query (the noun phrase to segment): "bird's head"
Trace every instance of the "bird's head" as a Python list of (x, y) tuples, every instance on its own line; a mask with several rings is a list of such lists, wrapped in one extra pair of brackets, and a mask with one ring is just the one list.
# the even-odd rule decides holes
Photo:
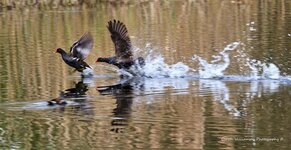
[(57, 48), (55, 52), (57, 53), (61, 53), (65, 51), (64, 50), (60, 48)]
[(102, 62), (102, 58), (100, 56), (98, 59), (97, 57), (96, 64), (98, 62)]

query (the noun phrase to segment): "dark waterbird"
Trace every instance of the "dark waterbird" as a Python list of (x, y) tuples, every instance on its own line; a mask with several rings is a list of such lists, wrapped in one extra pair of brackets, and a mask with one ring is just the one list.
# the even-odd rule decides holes
[(77, 71), (82, 72), (87, 68), (91, 68), (84, 60), (86, 59), (90, 52), (93, 46), (93, 41), (92, 37), (90, 33), (85, 33), (81, 38), (72, 45), (70, 49), (70, 53), (66, 53), (62, 48), (58, 48), (56, 51), (56, 52), (61, 54), (62, 58), (66, 64), (76, 69)]
[(108, 26), (107, 27), (111, 35), (111, 38), (114, 44), (115, 48), (115, 56), (106, 58), (101, 58), (101, 57), (96, 60), (96, 62), (103, 62), (117, 66), (120, 69), (128, 69), (132, 66), (135, 65), (144, 66), (145, 63), (144, 58), (140, 57), (136, 58), (134, 58), (132, 49), (132, 45), (130, 39), (128, 35), (128, 31), (126, 27), (123, 23), (119, 21), (114, 20), (108, 22)]

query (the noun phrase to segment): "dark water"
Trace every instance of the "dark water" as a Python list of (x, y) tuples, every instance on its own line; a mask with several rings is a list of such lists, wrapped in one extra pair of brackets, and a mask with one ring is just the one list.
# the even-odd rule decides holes
[[(291, 53), (291, 2), (286, 0), (276, 1), (256, 1), (243, 0), (239, 1), (159, 1), (128, 5), (101, 4), (93, 8), (66, 8), (59, 10), (48, 10), (26, 9), (1, 12), (0, 17), (0, 102), (0, 149), (94, 149), (98, 148), (145, 149), (155, 148), (166, 149), (248, 149), (252, 148), (269, 149), (286, 149), (290, 147), (291, 83), (290, 57)], [(144, 71), (152, 78), (134, 78), (123, 80), (119, 78), (117, 69), (110, 65), (94, 63), (97, 57), (114, 55), (113, 45), (106, 27), (107, 21), (111, 19), (118, 19), (126, 24), (137, 55), (147, 58), (147, 67)], [(61, 47), (66, 49), (86, 31), (90, 31), (94, 39), (94, 48), (87, 61), (93, 68), (94, 78), (81, 79), (80, 74), (75, 72), (62, 61), (59, 55), (54, 53), (56, 48)], [(47, 106), (47, 101), (59, 97), (64, 94), (68, 104), (64, 106)]]

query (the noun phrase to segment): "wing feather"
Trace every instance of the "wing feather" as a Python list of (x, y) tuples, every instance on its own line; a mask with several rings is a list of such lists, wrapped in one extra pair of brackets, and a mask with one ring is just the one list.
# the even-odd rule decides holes
[(90, 33), (88, 32), (86, 33), (77, 41), (71, 46), (70, 51), (73, 57), (76, 57), (80, 59), (81, 60), (83, 60), (87, 58), (93, 46), (93, 39)]
[(120, 61), (132, 61), (133, 58), (131, 57), (133, 56), (132, 51), (132, 47), (130, 39), (128, 35), (128, 31), (126, 27), (123, 23), (119, 21), (114, 20), (108, 22), (108, 26), (107, 27), (109, 31), (111, 34), (111, 38), (115, 46), (115, 50), (116, 56)]

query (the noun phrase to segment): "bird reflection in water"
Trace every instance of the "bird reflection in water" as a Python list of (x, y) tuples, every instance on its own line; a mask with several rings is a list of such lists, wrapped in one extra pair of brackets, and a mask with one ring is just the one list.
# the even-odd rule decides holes
[(132, 109), (133, 98), (137, 96), (134, 96), (136, 90), (142, 90), (143, 86), (142, 81), (135, 78), (130, 78), (132, 79), (122, 79), (118, 84), (107, 86), (101, 86), (97, 87), (98, 92), (103, 95), (112, 95), (116, 100), (116, 108), (113, 109), (113, 118), (111, 122), (112, 127), (111, 131), (117, 133), (122, 133), (124, 128), (128, 125), (128, 121), (131, 115)]
[[(78, 81), (80, 82), (76, 83), (74, 88), (70, 88), (63, 91), (60, 91), (59, 97), (53, 99), (47, 102), (49, 106), (60, 105), (65, 105), (68, 103), (64, 100), (70, 98), (81, 98), (76, 101), (84, 101), (86, 93), (88, 91), (88, 87), (87, 85), (82, 82), (84, 81)], [(84, 99), (82, 99), (83, 97)]]

